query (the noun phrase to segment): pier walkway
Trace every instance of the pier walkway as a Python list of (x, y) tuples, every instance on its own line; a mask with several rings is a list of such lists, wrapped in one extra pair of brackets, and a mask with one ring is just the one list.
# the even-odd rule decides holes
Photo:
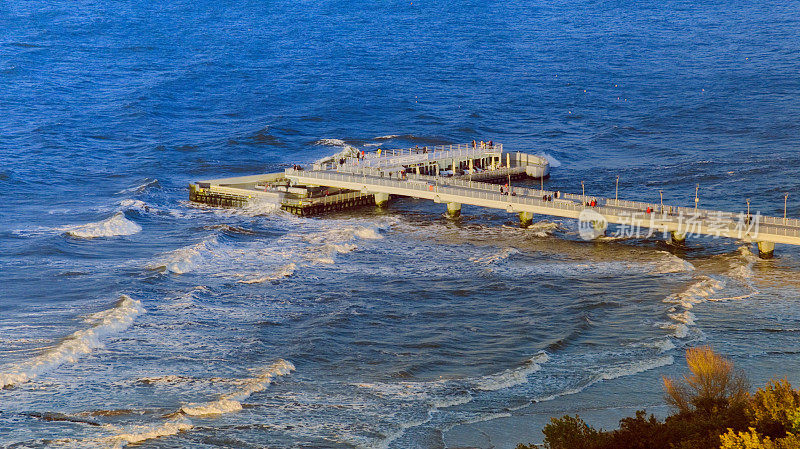
[(284, 176), (299, 184), (328, 186), (374, 194), (377, 205), (384, 205), (391, 195), (419, 198), (447, 204), (447, 214), (452, 217), (459, 216), (462, 204), (498, 209), (518, 214), (523, 226), (529, 225), (536, 214), (578, 219), (582, 236), (603, 234), (608, 223), (618, 224), (623, 232), (638, 233), (638, 229), (649, 229), (650, 233), (661, 232), (677, 243), (682, 243), (688, 235), (703, 235), (732, 238), (757, 243), (761, 257), (771, 257), (776, 243), (800, 245), (800, 220), (700, 209), (560, 193), (546, 190), (512, 187), (510, 193), (501, 193), (501, 186), (467, 179), (410, 174), (388, 173), (377, 167), (366, 169), (362, 166), (333, 170), (309, 170), (287, 169)]

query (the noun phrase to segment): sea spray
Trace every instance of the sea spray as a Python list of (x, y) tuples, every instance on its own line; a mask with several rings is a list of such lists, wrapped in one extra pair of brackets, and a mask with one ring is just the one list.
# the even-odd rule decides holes
[(95, 238), (133, 235), (141, 231), (141, 226), (134, 222), (126, 218), (122, 212), (116, 212), (113, 216), (105, 220), (97, 222), (63, 228), (65, 234), (73, 237), (90, 239)]

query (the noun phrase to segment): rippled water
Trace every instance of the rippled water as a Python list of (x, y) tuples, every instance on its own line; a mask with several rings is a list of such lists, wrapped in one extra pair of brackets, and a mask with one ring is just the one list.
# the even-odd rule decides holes
[(753, 209), (780, 217), (787, 191), (789, 216), (799, 216), (800, 114), (800, 7), (790, 2), (739, 2), (510, 5), (484, 3), (260, 2), (111, 5), (83, 1), (66, 5), (29, 3), (0, 6), (0, 183), (4, 200), (0, 223), (0, 445), (15, 447), (115, 447), (139, 442), (142, 447), (447, 447), (482, 444), (491, 431), (510, 433), (494, 447), (510, 447), (538, 433), (535, 416), (599, 410), (616, 420), (618, 407), (663, 407), (658, 377), (681, 372), (685, 347), (709, 343), (733, 358), (757, 384), (777, 375), (799, 383), (800, 249), (778, 245), (773, 261), (758, 260), (744, 242), (703, 238), (678, 251), (655, 238), (580, 240), (575, 221), (540, 216), (530, 229), (520, 229), (512, 214), (465, 206), (461, 221), (447, 221), (441, 205), (401, 198), (384, 211), (369, 208), (312, 219), (289, 216), (269, 204), (241, 211), (189, 205), (187, 183), (200, 179), (275, 171), (354, 146), (365, 150), (486, 140), (501, 142), (509, 149), (548, 155), (554, 166), (549, 188), (611, 196), (620, 175), (620, 198), (656, 201), (661, 189), (666, 203), (690, 206), (698, 182), (702, 207), (741, 211), (750, 197)]

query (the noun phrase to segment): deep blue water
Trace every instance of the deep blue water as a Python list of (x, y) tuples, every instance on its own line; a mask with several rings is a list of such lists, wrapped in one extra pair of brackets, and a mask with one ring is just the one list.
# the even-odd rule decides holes
[[(465, 206), (463, 220), (449, 223), (438, 204), (398, 199), (386, 212), (367, 209), (311, 219), (293, 217), (269, 208), (241, 211), (202, 209), (188, 204), (188, 183), (201, 179), (277, 171), (293, 163), (313, 161), (350, 145), (366, 150), (493, 139), (510, 149), (545, 154), (554, 162), (550, 188), (610, 196), (620, 175), (620, 198), (655, 201), (662, 189), (665, 203), (690, 206), (698, 183), (702, 207), (741, 211), (748, 197), (755, 210), (780, 217), (787, 192), (789, 216), (800, 217), (800, 2), (563, 2), (543, 4), (319, 1), (120, 3), (78, 1), (70, 3), (22, 2), (0, 4), (0, 386), (0, 447), (112, 447), (141, 441), (141, 447), (446, 447), (487, 444), (470, 423), (485, 423), (529, 438), (539, 432), (525, 417), (543, 414), (624, 407), (663, 407), (658, 376), (681, 373), (685, 347), (710, 343), (747, 370), (756, 384), (775, 375), (799, 382), (800, 249), (778, 245), (774, 261), (758, 261), (743, 242), (695, 238), (684, 251), (651, 239), (580, 241), (573, 221), (540, 217), (532, 230), (517, 229), (513, 215)], [(512, 435), (494, 447), (514, 447)]]

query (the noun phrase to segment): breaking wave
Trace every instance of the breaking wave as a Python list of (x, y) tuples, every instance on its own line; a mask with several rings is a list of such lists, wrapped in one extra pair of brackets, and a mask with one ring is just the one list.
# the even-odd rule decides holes
[(474, 380), (471, 382), (477, 390), (490, 391), (494, 391), (508, 388), (528, 382), (528, 377), (541, 369), (541, 364), (547, 362), (550, 358), (545, 352), (540, 353), (527, 360), (522, 367), (506, 370), (502, 372), (485, 376)]
[[(315, 144), (320, 145), (343, 147), (343, 149), (336, 153), (319, 159), (314, 162), (318, 164), (329, 162), (340, 159), (341, 158), (356, 157), (361, 153), (358, 149), (352, 146), (348, 145), (343, 141), (336, 139), (323, 139)], [(319, 143), (324, 141), (326, 143)]]
[(553, 156), (547, 153), (540, 153), (540, 156), (544, 157), (549, 163), (551, 168), (555, 168), (559, 167), (563, 164), (559, 161)]
[(655, 268), (654, 273), (659, 274), (666, 274), (673, 273), (694, 271), (695, 269), (694, 265), (689, 262), (666, 251), (658, 251), (665, 257), (661, 260), (655, 262)]
[(124, 433), (105, 438), (105, 441), (114, 444), (114, 447), (123, 447), (129, 444), (137, 444), (148, 440), (162, 437), (175, 435), (181, 432), (188, 431), (194, 427), (184, 419), (179, 419), (166, 422), (160, 425), (152, 426), (143, 425), (135, 426), (125, 430), (119, 430)]
[(289, 263), (274, 273), (270, 275), (262, 277), (254, 278), (246, 280), (240, 280), (239, 283), (250, 284), (276, 281), (286, 277), (292, 276), (296, 269), (296, 263)]
[(129, 327), (137, 316), (145, 312), (140, 302), (123, 295), (114, 307), (88, 316), (85, 321), (92, 325), (89, 328), (75, 332), (51, 349), (29, 360), (5, 366), (0, 373), (0, 389), (26, 382), (65, 363), (74, 363), (83, 355), (103, 346), (102, 340), (109, 335), (119, 332)]
[(511, 255), (520, 253), (518, 249), (511, 247), (507, 247), (509, 248), (504, 248), (496, 253), (491, 254), (481, 257), (473, 257), (469, 259), (471, 261), (475, 263), (482, 264), (491, 264), (499, 262), (508, 259)]
[(217, 235), (212, 235), (195, 244), (177, 249), (165, 254), (161, 260), (147, 266), (148, 269), (163, 269), (176, 274), (184, 274), (193, 271), (202, 260), (204, 260), (207, 254), (216, 252), (219, 248), (219, 240)]
[(193, 416), (218, 415), (238, 411), (242, 409), (241, 402), (245, 400), (254, 393), (266, 389), (268, 385), (272, 383), (274, 378), (288, 374), (295, 370), (295, 366), (291, 362), (281, 359), (267, 367), (261, 374), (256, 377), (246, 380), (242, 388), (231, 393), (225, 394), (215, 401), (203, 403), (191, 404), (183, 406), (180, 411), (184, 414)]
[(314, 145), (325, 146), (347, 146), (346, 142), (340, 139), (328, 138), (324, 138), (318, 140), (314, 142)]
[(118, 212), (108, 219), (94, 223), (64, 228), (65, 234), (69, 235), (73, 237), (92, 239), (90, 238), (108, 237), (132, 235), (141, 231), (141, 226), (127, 219), (122, 212)]
[(134, 194), (141, 193), (151, 187), (157, 187), (161, 185), (157, 179), (144, 179), (142, 183), (136, 186), (124, 189), (116, 193), (119, 194)]
[(673, 336), (680, 339), (684, 339), (688, 337), (691, 326), (695, 326), (695, 317), (691, 310), (694, 305), (708, 300), (711, 295), (725, 286), (725, 282), (706, 276), (697, 276), (698, 280), (681, 292), (670, 295), (663, 300), (664, 303), (675, 304), (668, 310), (667, 315), (671, 321), (660, 324), (661, 329), (673, 330)]

